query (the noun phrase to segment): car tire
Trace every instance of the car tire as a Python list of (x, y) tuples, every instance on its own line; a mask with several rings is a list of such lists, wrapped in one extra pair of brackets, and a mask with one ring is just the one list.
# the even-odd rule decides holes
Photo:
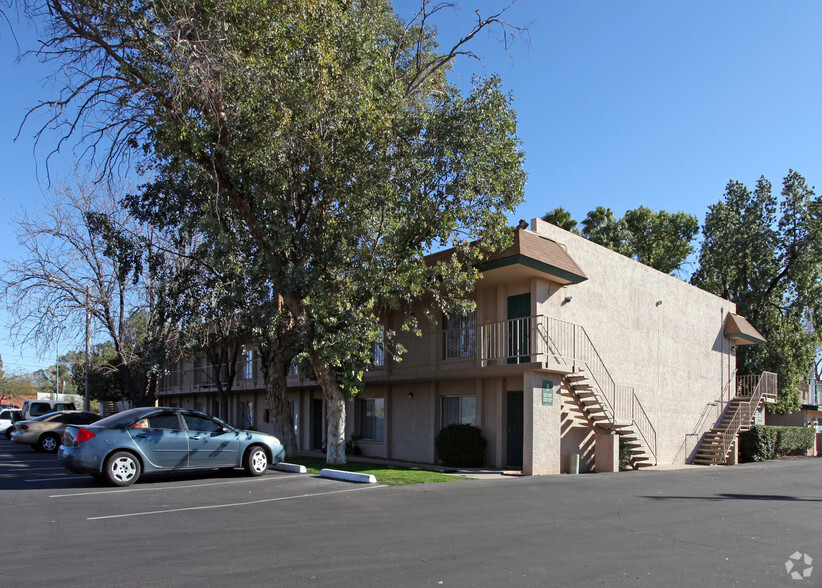
[(141, 467), (139, 461), (132, 453), (124, 451), (114, 453), (107, 458), (104, 466), (103, 473), (106, 481), (115, 486), (128, 486), (132, 484), (139, 478), (141, 471)]
[(57, 451), (61, 444), (61, 440), (59, 436), (55, 434), (44, 434), (39, 439), (37, 445), (38, 451), (49, 453), (53, 453)]
[(263, 447), (259, 446), (253, 446), (247, 450), (244, 457), (243, 466), (247, 475), (252, 476), (259, 476), (263, 474), (267, 471), (269, 463), (268, 455)]

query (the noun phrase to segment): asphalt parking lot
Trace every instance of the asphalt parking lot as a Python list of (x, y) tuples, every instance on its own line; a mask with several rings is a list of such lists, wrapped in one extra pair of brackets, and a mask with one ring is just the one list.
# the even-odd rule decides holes
[(352, 484), (308, 475), (272, 471), (257, 479), (237, 473), (202, 472), (168, 476), (147, 476), (130, 488), (112, 488), (90, 477), (62, 471), (54, 455), (40, 454), (2, 439), (0, 443), (0, 499), (3, 505), (1, 585), (56, 586), (223, 586), (227, 584), (289, 586), (663, 586), (761, 585), (766, 586), (822, 586), (822, 534), (819, 514), (822, 501), (822, 459), (671, 471), (466, 481), (401, 487)]

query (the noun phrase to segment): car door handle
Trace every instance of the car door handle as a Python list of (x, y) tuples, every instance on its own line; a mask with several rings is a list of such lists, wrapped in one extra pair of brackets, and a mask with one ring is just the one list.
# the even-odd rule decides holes
[(147, 433), (144, 433), (136, 435), (137, 438), (142, 438), (140, 439), (146, 438), (148, 437)]
[(198, 434), (197, 436), (191, 437), (189, 438), (192, 440), (200, 440), (200, 436)]

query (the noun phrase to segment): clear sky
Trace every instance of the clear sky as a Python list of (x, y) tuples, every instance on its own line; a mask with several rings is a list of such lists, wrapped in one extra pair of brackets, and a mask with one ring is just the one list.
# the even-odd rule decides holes
[[(473, 74), (500, 74), (505, 88), (512, 92), (529, 175), (525, 200), (510, 220), (530, 219), (562, 205), (579, 221), (598, 204), (612, 208), (617, 215), (639, 206), (692, 213), (702, 221), (709, 205), (719, 201), (730, 178), (752, 185), (763, 174), (777, 187), (790, 168), (796, 169), (813, 185), (820, 181), (822, 122), (822, 2), (805, 0), (785, 2), (754, 0), (709, 1), (689, 0), (520, 0), (505, 16), (512, 23), (528, 27), (530, 41), (517, 41), (506, 54), (496, 35), (480, 34), (471, 46), (484, 61), (462, 60), (455, 69), (454, 78), (467, 82)], [(24, 208), (37, 215), (44, 189), (43, 160), (48, 150), (40, 149), (36, 165), (30, 138), (35, 127), (28, 127), (17, 142), (13, 141), (26, 107), (50, 94), (42, 80), (48, 72), (30, 60), (15, 65), (17, 48), (7, 26), (0, 31), (0, 71), (6, 87), (0, 95), (0, 166), (4, 179), (0, 195), (0, 213), (8, 220), (10, 209)], [(459, 0), (457, 8), (443, 13), (439, 22), (442, 47), (450, 44), (472, 25), (475, 7), (484, 15), (506, 3), (492, 0)], [(8, 368), (53, 364), (53, 347), (39, 361), (34, 350), (12, 348), (0, 313), (0, 352)], [(16, 245), (11, 226), (0, 225), (0, 246), (4, 255), (15, 255)], [(31, 48), (34, 36), (20, 23), (12, 20), (21, 48)], [(397, 0), (394, 8), (407, 17), (419, 6), (418, 0)]]

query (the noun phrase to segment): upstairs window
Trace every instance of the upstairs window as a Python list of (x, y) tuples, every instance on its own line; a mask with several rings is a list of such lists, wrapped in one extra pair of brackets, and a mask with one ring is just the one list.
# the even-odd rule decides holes
[(444, 359), (463, 359), (476, 357), (476, 311), (465, 314), (449, 316), (443, 314), (443, 343)]

